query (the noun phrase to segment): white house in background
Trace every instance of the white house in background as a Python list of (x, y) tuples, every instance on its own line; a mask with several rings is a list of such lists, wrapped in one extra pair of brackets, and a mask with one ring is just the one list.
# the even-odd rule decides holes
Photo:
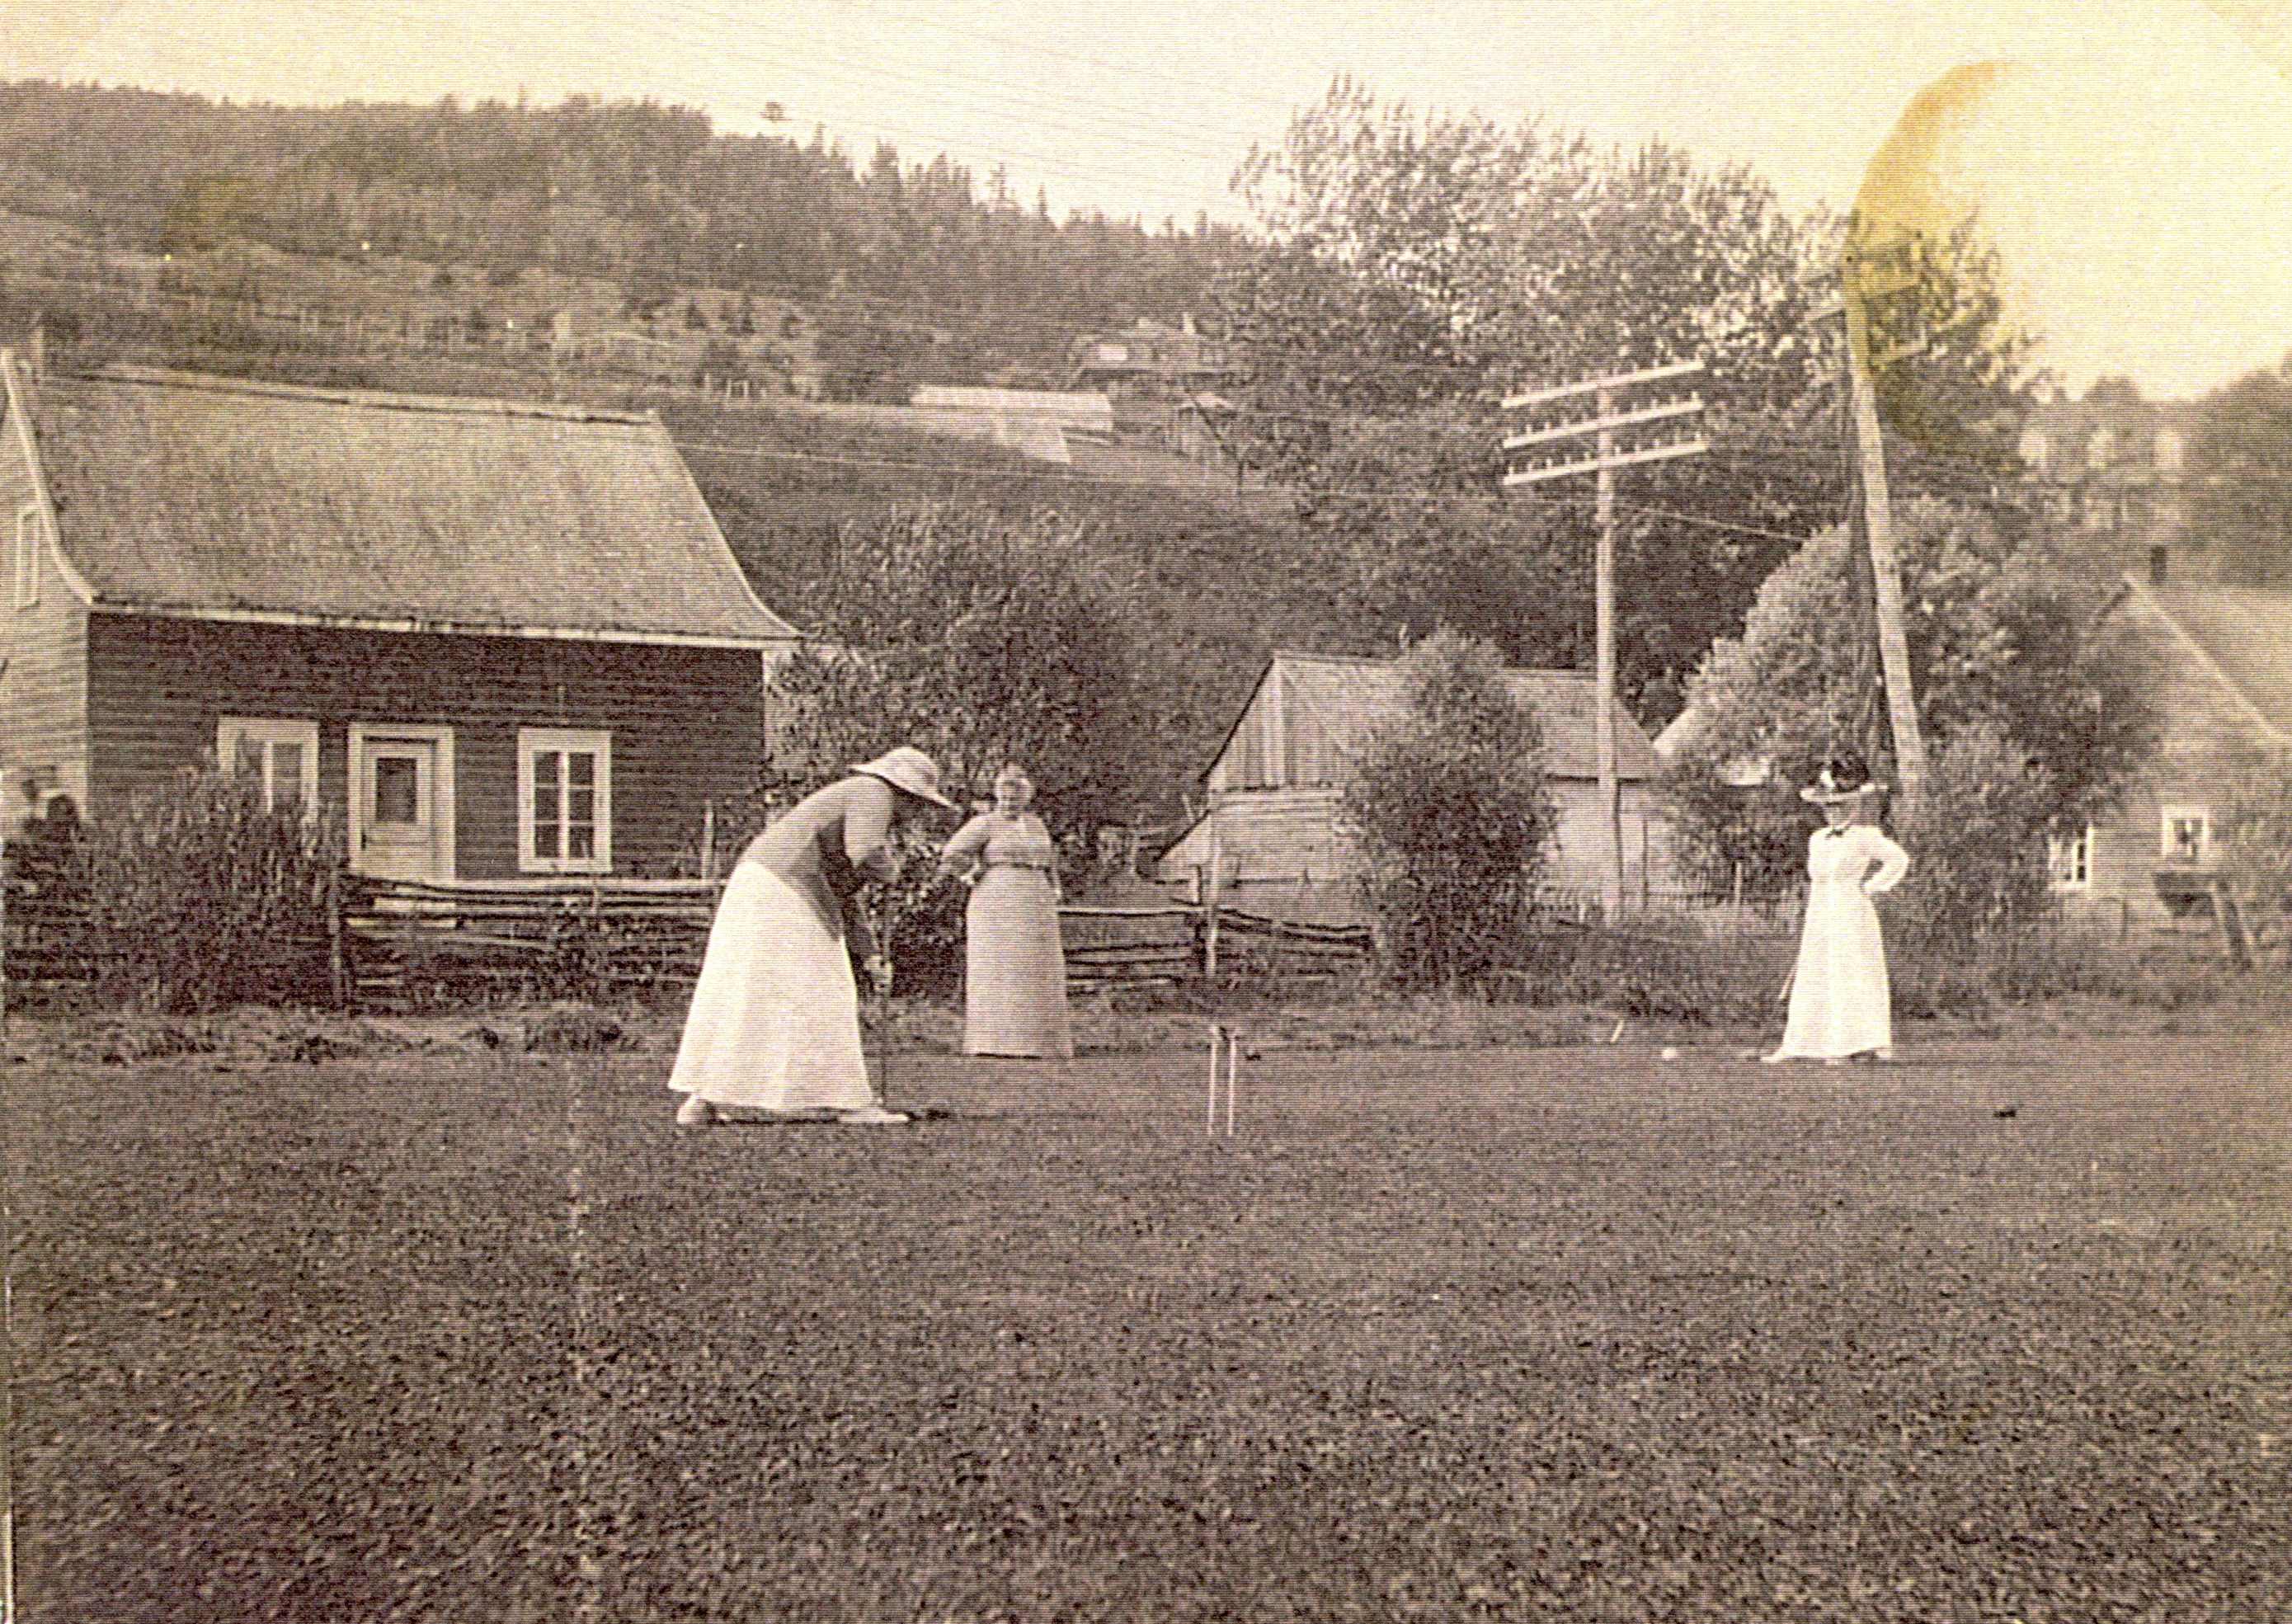
[[(1356, 922), (1366, 917), (1354, 886), (1359, 857), (1336, 827), (1336, 804), (1358, 753), (1377, 729), (1407, 715), (1408, 673), (1403, 662), (1282, 651), (1273, 654), (1203, 777), (1209, 808), (1158, 860), (1155, 877), (1173, 891), (1194, 899), (1211, 879), (1237, 907), (1300, 920)], [(1504, 675), (1514, 698), (1534, 708), (1545, 736), (1548, 779), (1558, 814), (1557, 845), (1545, 875), (1548, 890), (1597, 898), (1605, 850), (1597, 778), (1595, 691), (1590, 673), (1514, 668)], [(1614, 717), (1628, 892), (1671, 885), (1671, 841), (1650, 790), (1659, 764), (1643, 730), (1618, 706)]]

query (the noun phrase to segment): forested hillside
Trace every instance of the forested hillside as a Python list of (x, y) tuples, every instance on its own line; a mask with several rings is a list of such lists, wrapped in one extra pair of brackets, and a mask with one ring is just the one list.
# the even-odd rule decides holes
[(487, 286), (508, 288), (529, 271), (617, 283), (630, 311), (657, 311), (702, 287), (803, 304), (830, 345), (878, 350), (954, 382), (1013, 367), (1051, 378), (1076, 331), (1202, 307), (1216, 257), (1236, 240), (1225, 228), (1050, 216), (1040, 202), (1010, 197), (999, 174), (981, 178), (943, 158), (911, 165), (881, 147), (864, 163), (821, 141), (718, 134), (705, 114), (680, 107), (575, 98), (555, 106), (351, 104), (321, 109), (250, 106), (134, 90), (22, 83), (0, 86), (0, 209), (92, 235), (98, 246), (128, 254), (194, 255), (235, 241), (351, 265), (395, 258), (482, 269)]

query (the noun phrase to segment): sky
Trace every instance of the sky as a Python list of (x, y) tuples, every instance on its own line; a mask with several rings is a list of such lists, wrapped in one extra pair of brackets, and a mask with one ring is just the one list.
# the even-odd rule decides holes
[(1981, 209), (2023, 319), (2049, 339), (2044, 359), (2072, 391), (2118, 372), (2160, 399), (2193, 395), (2292, 351), (2292, 10), (2280, 0), (666, 0), (582, 7), (495, 0), (0, 0), (0, 78), (47, 77), (281, 102), (646, 97), (706, 109), (722, 132), (827, 135), (863, 162), (881, 141), (914, 163), (946, 151), (985, 180), (1000, 165), (1021, 201), (1159, 222), (1247, 218), (1228, 182), (1253, 142), (1277, 142), (1290, 111), (1317, 100), (1341, 72), (1416, 110), (1479, 111), (1508, 125), (1530, 117), (1618, 144), (1664, 138), (1707, 162), (1747, 164), (1794, 209), (1854, 204), (1879, 153), (1904, 150), (1904, 114), (1918, 107), (1909, 141), (1941, 194)]

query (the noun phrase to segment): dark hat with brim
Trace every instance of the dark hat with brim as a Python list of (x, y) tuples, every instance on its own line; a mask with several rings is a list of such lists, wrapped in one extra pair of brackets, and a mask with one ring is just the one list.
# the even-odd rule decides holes
[(1818, 774), (1815, 783), (1800, 790), (1800, 798), (1810, 803), (1827, 805), (1852, 801), (1865, 795), (1878, 791), (1882, 787), (1870, 779), (1860, 762), (1841, 756), (1826, 763)]

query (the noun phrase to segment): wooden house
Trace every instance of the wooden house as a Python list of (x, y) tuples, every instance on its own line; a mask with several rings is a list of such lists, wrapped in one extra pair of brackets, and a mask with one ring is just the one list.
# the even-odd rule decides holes
[[(1158, 861), (1157, 879), (1193, 901), (1210, 885), (1236, 907), (1292, 919), (1347, 924), (1365, 917), (1354, 883), (1359, 859), (1336, 826), (1336, 806), (1352, 760), (1376, 731), (1407, 715), (1408, 672), (1402, 662), (1277, 651), (1203, 776), (1209, 808)], [(1546, 892), (1562, 899), (1597, 900), (1607, 849), (1597, 779), (1595, 690), (1590, 673), (1515, 668), (1504, 674), (1514, 698), (1534, 709), (1544, 734), (1549, 785), (1558, 814), (1557, 840), (1545, 875)], [(1669, 841), (1650, 789), (1658, 767), (1646, 734), (1618, 706), (1615, 719), (1627, 893), (1634, 896), (1670, 886)]]
[(1190, 311), (1174, 329), (1143, 317), (1128, 328), (1081, 335), (1069, 345), (1069, 384), (1072, 389), (1098, 391), (1116, 400), (1214, 388), (1232, 375), (1234, 368), (1225, 345), (1199, 333)]
[(740, 797), (752, 784), (765, 730), (763, 674), (798, 635), (758, 601), (658, 419), (573, 408), (304, 388), (130, 368), (44, 376), (1, 351), (0, 530), (11, 549), (0, 691), (0, 771), (69, 795), (97, 821), (140, 795), (165, 794), (183, 769), (214, 757), (258, 772), (274, 804), (326, 804), (342, 811), (354, 869), (413, 878), (663, 873), (696, 848), (706, 807)]
[(2159, 725), (2158, 750), (2108, 816), (2052, 843), (2054, 887), (2066, 912), (2127, 925), (2157, 925), (2199, 912), (2206, 917), (2227, 799), (2237, 776), (2256, 755), (2282, 755), (2292, 746), (2292, 593), (2170, 579), (2167, 552), (2159, 548), (2147, 573), (2127, 576), (2113, 615), (2130, 642), (2127, 656), (2141, 662)]

